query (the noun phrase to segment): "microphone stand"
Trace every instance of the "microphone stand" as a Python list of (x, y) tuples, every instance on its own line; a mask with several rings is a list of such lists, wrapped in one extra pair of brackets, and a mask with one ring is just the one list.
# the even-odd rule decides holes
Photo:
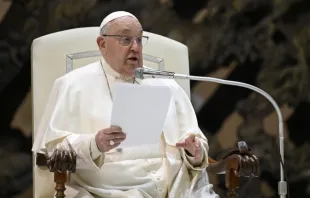
[(247, 88), (259, 93), (269, 100), (275, 109), (278, 117), (279, 125), (279, 147), (281, 160), (280, 165), (280, 180), (278, 183), (278, 194), (280, 198), (285, 198), (287, 193), (287, 183), (284, 178), (284, 142), (283, 123), (283, 119), (281, 111), (275, 100), (267, 93), (261, 89), (257, 87), (245, 83), (227, 80), (219, 79), (211, 77), (207, 77), (193, 76), (181, 74), (175, 74), (174, 72), (162, 71), (157, 70), (149, 68), (140, 68), (142, 69), (137, 69), (135, 73), (135, 76), (142, 79), (147, 78), (157, 78), (180, 79), (186, 79), (200, 81), (205, 81), (234, 86), (237, 86)]
[(245, 83), (226, 80), (209, 77), (191, 76), (189, 75), (175, 74), (174, 73), (173, 78), (178, 79), (186, 79), (200, 81), (205, 81), (219, 83), (219, 84), (232, 85), (247, 88), (259, 93), (269, 100), (275, 109), (277, 113), (279, 124), (279, 143), (280, 155), (282, 160), (283, 166), (280, 161), (280, 180), (278, 183), (278, 193), (280, 197), (281, 198), (285, 198), (287, 193), (287, 183), (284, 179), (284, 166), (283, 168), (284, 162), (284, 142), (283, 123), (283, 119), (281, 111), (275, 100), (267, 93), (261, 89), (257, 87)]

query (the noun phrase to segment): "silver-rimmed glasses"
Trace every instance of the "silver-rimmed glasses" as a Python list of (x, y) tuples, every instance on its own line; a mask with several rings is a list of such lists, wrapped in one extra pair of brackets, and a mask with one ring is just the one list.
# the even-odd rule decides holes
[(124, 46), (126, 46), (131, 45), (133, 41), (137, 41), (135, 42), (139, 45), (142, 45), (143, 46), (147, 44), (149, 37), (147, 36), (134, 37), (130, 36), (120, 35), (111, 35), (103, 34), (102, 36), (118, 37), (119, 39), (119, 43)]

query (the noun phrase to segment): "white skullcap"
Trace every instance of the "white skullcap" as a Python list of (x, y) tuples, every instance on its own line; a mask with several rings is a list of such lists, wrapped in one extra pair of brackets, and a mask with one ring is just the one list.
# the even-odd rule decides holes
[(124, 11), (117, 11), (113, 12), (104, 18), (100, 26), (100, 28), (99, 32), (101, 33), (101, 30), (103, 27), (104, 26), (111, 21), (118, 18), (126, 16), (130, 16), (137, 19), (134, 15), (128, 12)]

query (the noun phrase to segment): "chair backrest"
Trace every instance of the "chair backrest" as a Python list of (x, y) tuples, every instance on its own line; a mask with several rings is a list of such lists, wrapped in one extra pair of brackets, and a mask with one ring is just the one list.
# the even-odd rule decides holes
[[(90, 27), (86, 28), (79, 28), (62, 31), (46, 35), (35, 39), (32, 44), (32, 87), (33, 99), (33, 139), (36, 135), (36, 132), (48, 98), (51, 89), (55, 79), (74, 69), (99, 60), (100, 55), (96, 41), (99, 31), (99, 27)], [(149, 40), (147, 44), (143, 49), (144, 65), (150, 67), (162, 70), (172, 71), (178, 73), (189, 74), (189, 69), (188, 48), (182, 44), (169, 38), (148, 32), (144, 32), (144, 35), (149, 36)], [(48, 190), (46, 182), (53, 182), (52, 174), (48, 175), (48, 171), (39, 170), (34, 164), (34, 194), (36, 198), (45, 194), (43, 191), (54, 190), (54, 185), (48, 185), (52, 188)], [(190, 88), (188, 80), (177, 81), (190, 98)]]

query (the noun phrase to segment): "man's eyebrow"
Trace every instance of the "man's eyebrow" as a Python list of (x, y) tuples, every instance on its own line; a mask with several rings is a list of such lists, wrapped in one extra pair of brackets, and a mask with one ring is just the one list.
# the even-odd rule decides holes
[[(132, 32), (130, 29), (121, 29), (120, 32), (122, 34), (128, 34)], [(138, 31), (141, 33), (143, 33), (143, 30)]]

